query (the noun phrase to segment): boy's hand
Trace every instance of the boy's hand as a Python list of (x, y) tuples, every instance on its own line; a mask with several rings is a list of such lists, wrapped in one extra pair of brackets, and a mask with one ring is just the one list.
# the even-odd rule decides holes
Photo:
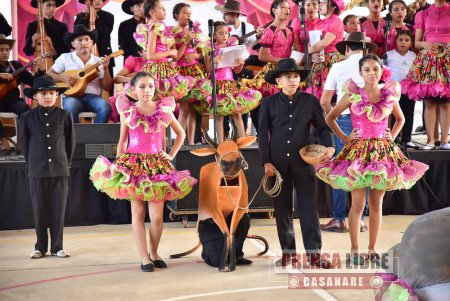
[(335, 148), (333, 147), (327, 147), (325, 151), (321, 157), (320, 156), (318, 164), (328, 162), (333, 156), (335, 152)]
[(275, 170), (276, 170), (275, 166), (271, 163), (265, 163), (264, 166), (265, 175), (271, 177), (275, 175)]
[(13, 80), (13, 76), (11, 74), (7, 73), (0, 73), (0, 78), (6, 81), (10, 81)]

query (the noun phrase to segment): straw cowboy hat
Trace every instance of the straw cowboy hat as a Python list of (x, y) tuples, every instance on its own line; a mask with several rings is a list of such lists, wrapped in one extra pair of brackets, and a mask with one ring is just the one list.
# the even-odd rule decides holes
[(68, 89), (68, 87), (58, 87), (52, 77), (48, 76), (44, 76), (36, 78), (35, 78), (33, 82), (33, 86), (30, 88), (26, 88), (24, 89), (24, 93), (27, 97), (32, 98), (33, 98), (34, 94), (38, 92), (38, 91), (47, 90), (54, 90), (60, 92), (58, 93), (62, 93)]
[[(31, 0), (30, 5), (35, 8), (38, 8), (38, 0)], [(56, 5), (56, 7), (60, 7), (63, 3), (64, 5), (65, 0), (52, 0), (55, 1)], [(43, 0), (43, 2), (49, 1), (51, 0)]]
[(0, 44), (8, 44), (10, 47), (12, 49), (16, 41), (17, 40), (11, 39), (7, 39), (5, 35), (4, 34), (0, 34)]
[(86, 35), (90, 36), (94, 43), (96, 43), (98, 39), (98, 31), (95, 29), (91, 31), (88, 30), (84, 25), (80, 24), (79, 24), (77, 25), (76, 25), (73, 32), (72, 33), (68, 32), (64, 34), (64, 42), (65, 42), (67, 46), (71, 47), (71, 42), (77, 37)]
[(308, 145), (302, 148), (299, 152), (302, 159), (307, 163), (313, 165), (318, 163), (320, 159), (325, 153), (327, 148), (324, 146), (316, 144), (311, 144), (313, 145)]
[(275, 80), (278, 77), (283, 73), (294, 72), (298, 73), (300, 76), (302, 81), (306, 79), (306, 78), (309, 74), (310, 70), (301, 70), (297, 64), (294, 59), (288, 58), (284, 59), (282, 59), (279, 61), (275, 70), (272, 70), (266, 73), (265, 77), (265, 81), (271, 84), (277, 84)]
[(133, 15), (133, 12), (131, 12), (130, 8), (135, 5), (138, 4), (140, 4), (144, 2), (144, 0), (125, 0), (122, 4), (122, 9), (126, 14)]
[(377, 46), (376, 44), (369, 42), (366, 41), (366, 36), (364, 32), (353, 32), (348, 35), (346, 40), (345, 41), (341, 41), (336, 44), (336, 49), (343, 55), (345, 55), (346, 47), (349, 44), (361, 44), (364, 48), (369, 50), (370, 51), (374, 50)]
[(240, 10), (240, 2), (235, 0), (226, 0), (223, 6), (221, 5), (217, 5), (216, 4), (215, 9), (224, 13), (235, 13), (245, 15)]

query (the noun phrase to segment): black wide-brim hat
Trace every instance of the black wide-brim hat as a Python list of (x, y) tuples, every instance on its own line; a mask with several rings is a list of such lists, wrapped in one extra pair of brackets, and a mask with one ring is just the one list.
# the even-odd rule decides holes
[(266, 73), (265, 77), (265, 81), (271, 84), (277, 84), (275, 80), (277, 78), (282, 74), (285, 73), (294, 72), (299, 74), (302, 82), (306, 79), (310, 72), (310, 70), (301, 70), (293, 58), (287, 58), (286, 59), (282, 59), (279, 61), (275, 70), (272, 70)]
[(76, 25), (73, 32), (72, 33), (68, 32), (64, 34), (64, 41), (67, 46), (72, 48), (71, 42), (77, 37), (86, 35), (90, 36), (93, 41), (94, 45), (97, 42), (98, 38), (98, 31), (95, 29), (91, 31), (88, 30), (84, 25), (80, 24), (79, 24), (77, 25)]
[(366, 36), (364, 32), (353, 32), (348, 35), (346, 40), (345, 41), (341, 41), (336, 44), (336, 49), (343, 55), (345, 55), (346, 47), (349, 44), (360, 44), (364, 47), (370, 51), (374, 50), (377, 46), (376, 44), (369, 42), (366, 41)]
[(144, 2), (144, 0), (126, 0), (121, 4), (122, 9), (126, 14), (133, 15), (133, 13), (130, 9), (133, 5), (140, 4)]
[(10, 47), (11, 50), (13, 48), (16, 41), (17, 40), (12, 39), (8, 39), (4, 34), (0, 34), (0, 44), (8, 44)]
[(68, 88), (69, 87), (58, 87), (52, 77), (48, 76), (44, 76), (36, 78), (35, 78), (33, 82), (33, 86), (30, 88), (26, 88), (24, 89), (24, 93), (27, 97), (32, 98), (33, 98), (34, 94), (38, 92), (38, 91), (49, 90), (53, 90), (57, 91), (61, 93), (65, 92)]
[[(31, 0), (30, 5), (35, 8), (38, 8), (38, 0)], [(63, 3), (64, 5), (65, 0), (52, 0), (55, 1), (56, 5), (56, 7), (60, 7)], [(43, 2), (50, 1), (48, 0), (43, 0)]]
[(240, 9), (240, 2), (235, 0), (225, 0), (225, 1), (224, 5), (217, 5), (214, 7), (215, 9), (224, 13), (235, 13), (243, 15), (246, 15), (242, 13)]

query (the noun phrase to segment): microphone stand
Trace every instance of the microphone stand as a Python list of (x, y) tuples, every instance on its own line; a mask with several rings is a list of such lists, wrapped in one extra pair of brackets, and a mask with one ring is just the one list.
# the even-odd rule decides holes
[(389, 38), (391, 25), (392, 19), (392, 17), (390, 13), (389, 12), (386, 16), (386, 21), (385, 34), (385, 38), (384, 53), (382, 57), (384, 65), (387, 65), (387, 55)]
[(216, 118), (217, 112), (217, 101), (216, 80), (215, 72), (214, 53), (214, 30), (213, 21), (214, 20), (210, 19), (208, 21), (209, 35), (211, 43), (210, 59), (211, 63), (211, 74), (212, 96), (213, 108), (214, 130), (214, 141), (218, 143), (217, 134), (217, 116)]
[[(303, 33), (302, 43), (304, 47), (306, 64), (306, 68), (307, 70), (311, 70), (311, 58), (309, 54), (308, 45), (307, 34), (305, 18), (305, 13), (304, 2), (301, 8), (300, 6), (299, 14), (300, 16), (300, 23), (302, 27)], [(311, 89), (311, 93), (314, 97), (315, 92), (314, 87)], [(310, 77), (309, 80), (305, 82), (307, 83), (306, 89), (310, 84), (310, 79), (311, 81)]]

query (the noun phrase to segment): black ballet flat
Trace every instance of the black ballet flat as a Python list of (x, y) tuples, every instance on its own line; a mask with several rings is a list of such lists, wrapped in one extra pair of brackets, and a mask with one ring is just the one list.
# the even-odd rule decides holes
[(243, 257), (240, 257), (236, 259), (236, 265), (249, 265), (253, 263), (252, 261)]
[(161, 259), (155, 260), (150, 259), (153, 264), (156, 268), (167, 268), (167, 264), (162, 260)]
[(152, 262), (144, 265), (141, 263), (141, 271), (144, 272), (153, 272), (154, 270), (154, 266)]

